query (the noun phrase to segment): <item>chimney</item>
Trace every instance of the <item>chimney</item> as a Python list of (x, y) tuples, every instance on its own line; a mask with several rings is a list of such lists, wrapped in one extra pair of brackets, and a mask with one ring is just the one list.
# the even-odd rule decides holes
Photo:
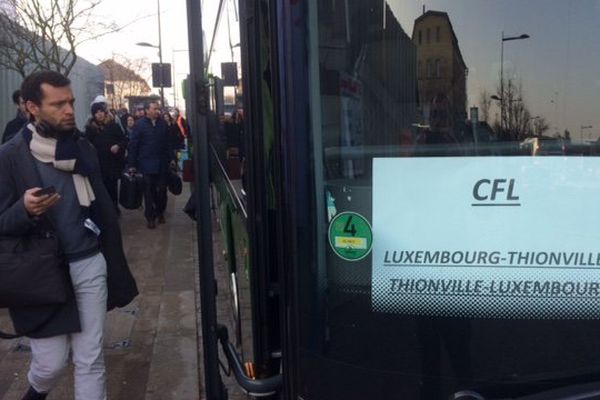
[(427, 13), (426, 12), (426, 7), (424, 3), (423, 5), (423, 14)]

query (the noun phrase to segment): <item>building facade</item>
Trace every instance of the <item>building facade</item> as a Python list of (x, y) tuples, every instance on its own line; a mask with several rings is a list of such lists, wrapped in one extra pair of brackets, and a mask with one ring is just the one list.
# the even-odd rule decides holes
[(146, 96), (150, 94), (151, 89), (146, 80), (133, 70), (135, 69), (141, 69), (142, 65), (140, 64), (128, 67), (112, 59), (108, 59), (99, 64), (99, 67), (102, 71), (104, 78), (105, 95), (107, 99), (109, 106), (114, 109), (128, 107), (128, 98), (138, 96)]
[[(76, 101), (75, 114), (77, 125), (81, 130), (90, 116), (90, 109), (89, 105), (96, 96), (104, 93), (104, 86), (102, 73), (97, 66), (80, 57), (79, 57), (69, 76), (72, 83), (72, 87)], [(12, 103), (11, 96), (14, 91), (20, 88), (22, 77), (16, 72), (4, 69), (0, 69), (0, 93), (3, 97), (0, 101), (0, 126), (3, 131), (5, 124), (16, 116), (16, 106)]]
[(467, 102), (467, 88), (466, 88), (468, 69), (464, 60), (449, 16), (446, 12), (434, 11), (427, 11), (415, 20), (412, 38), (417, 50), (417, 67), (419, 102), (421, 112), (425, 123), (430, 123), (431, 105), (434, 99), (441, 96), (448, 99), (450, 114), (449, 123), (454, 126), (467, 118), (466, 106)]

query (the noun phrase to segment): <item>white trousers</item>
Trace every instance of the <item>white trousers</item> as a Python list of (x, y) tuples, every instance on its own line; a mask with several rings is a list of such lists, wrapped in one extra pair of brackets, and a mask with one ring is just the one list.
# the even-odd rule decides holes
[(29, 383), (37, 392), (44, 393), (50, 392), (56, 385), (68, 362), (69, 351), (72, 350), (72, 360), (74, 365), (75, 395), (75, 400), (106, 400), (106, 379), (103, 349), (103, 334), (106, 315), (107, 292), (106, 279), (106, 262), (102, 254), (85, 259), (70, 264), (70, 271), (77, 303), (81, 325), (81, 332), (77, 333), (40, 339), (31, 339), (32, 359), (28, 376)]

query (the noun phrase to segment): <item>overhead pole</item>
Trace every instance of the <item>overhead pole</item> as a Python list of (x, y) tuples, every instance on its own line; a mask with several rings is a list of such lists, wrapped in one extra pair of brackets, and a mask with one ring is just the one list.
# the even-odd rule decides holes
[(208, 58), (206, 62), (205, 68), (208, 69), (214, 48), (217, 33), (221, 20), (224, 3), (224, 0), (220, 0), (216, 19), (214, 27), (208, 54)]
[(207, 83), (205, 77), (202, 18), (202, 9), (200, 0), (187, 0), (188, 33), (190, 56), (190, 105), (188, 115), (191, 124), (193, 144), (194, 178), (196, 200), (195, 204), (197, 216), (198, 268), (200, 287), (200, 302), (201, 312), (204, 383), (206, 400), (227, 400), (227, 393), (222, 382), (219, 369), (217, 327), (216, 298), (216, 284), (213, 263), (212, 236), (212, 225), (210, 205), (209, 171), (210, 167), (208, 145), (209, 147), (207, 124)]
[(162, 47), (162, 43), (161, 20), (161, 15), (160, 0), (157, 0), (158, 14), (157, 12), (158, 18), (158, 49), (159, 53), (160, 73), (160, 89), (161, 107), (165, 108), (164, 89), (164, 73), (163, 66)]

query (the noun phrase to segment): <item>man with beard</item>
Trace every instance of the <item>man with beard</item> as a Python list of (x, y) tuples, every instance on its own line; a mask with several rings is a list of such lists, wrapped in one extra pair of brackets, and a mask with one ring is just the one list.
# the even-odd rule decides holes
[[(129, 270), (123, 250), (120, 229), (113, 204), (103, 184), (97, 157), (93, 146), (79, 134), (75, 126), (73, 93), (68, 78), (53, 71), (41, 71), (28, 76), (22, 84), (21, 93), (33, 121), (21, 130), (15, 138), (0, 148), (0, 236), (26, 237), (30, 234), (48, 232), (58, 236), (65, 258), (65, 266), (72, 283), (72, 294), (65, 304), (34, 307), (12, 308), (10, 313), (16, 333), (30, 337), (32, 359), (28, 375), (30, 387), (22, 400), (45, 399), (48, 393), (54, 388), (67, 364), (70, 352), (74, 366), (76, 400), (106, 400), (106, 376), (103, 353), (103, 331), (107, 309), (126, 306), (137, 294), (136, 284)], [(55, 188), (55, 193), (41, 195), (37, 192), (42, 188)]]

